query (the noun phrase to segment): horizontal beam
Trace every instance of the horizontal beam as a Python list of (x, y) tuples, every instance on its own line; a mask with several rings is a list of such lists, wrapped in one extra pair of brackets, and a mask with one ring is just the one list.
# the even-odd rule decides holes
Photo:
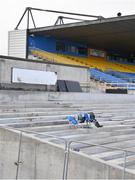
[(69, 12), (61, 11), (49, 10), (36, 8), (28, 7), (28, 9), (39, 11), (43, 11), (47, 12), (56, 13), (65, 14), (77, 16), (91, 17), (93, 18), (104, 19), (104, 17), (100, 16), (91, 15), (76, 13)]

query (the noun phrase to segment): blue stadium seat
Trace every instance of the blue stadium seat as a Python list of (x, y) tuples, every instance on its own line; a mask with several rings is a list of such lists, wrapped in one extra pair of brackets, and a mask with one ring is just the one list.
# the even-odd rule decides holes
[(129, 82), (133, 82), (134, 84), (135, 80), (135, 73), (129, 73), (114, 71), (107, 71), (107, 73), (108, 73), (119, 78), (121, 78), (128, 81)]
[[(90, 69), (90, 73), (91, 77), (95, 79), (96, 80), (101, 81), (99, 82), (104, 82), (108, 83), (113, 84), (113, 86), (123, 87), (127, 87), (129, 89), (133, 89), (131, 90), (135, 89), (135, 84), (127, 84), (130, 82), (126, 79), (121, 78), (126, 76), (123, 75), (123, 73), (117, 72), (117, 73), (113, 71), (107, 72), (103, 72), (97, 69)], [(133, 73), (124, 73), (129, 75), (127, 76), (134, 77), (135, 75)], [(117, 74), (117, 77), (114, 75)], [(119, 78), (118, 76), (119, 74)]]
[(127, 81), (120, 78), (115, 77), (109, 74), (96, 69), (92, 69), (90, 70), (91, 76), (91, 77), (96, 78), (98, 80), (103, 81), (101, 82), (114, 83), (127, 83)]
[(67, 118), (69, 122), (70, 123), (75, 126), (76, 125), (78, 124), (78, 121), (75, 119), (76, 118), (71, 115), (68, 115)]

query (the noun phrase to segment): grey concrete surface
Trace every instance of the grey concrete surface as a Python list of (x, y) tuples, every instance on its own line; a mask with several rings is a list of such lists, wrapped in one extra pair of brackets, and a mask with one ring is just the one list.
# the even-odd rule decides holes
[[(27, 69), (36, 70), (47, 71), (56, 72), (58, 80), (68, 80), (77, 81), (81, 84), (87, 84), (89, 81), (89, 73), (87, 68), (78, 67), (72, 66), (59, 65), (53, 64), (49, 64), (38, 62), (22, 60), (16, 59), (17, 58), (13, 59), (0, 58), (0, 84), (1, 84), (9, 89), (13, 89), (17, 88), (26, 90), (31, 89), (29, 90), (34, 89), (32, 90), (40, 89), (44, 92), (47, 88), (51, 90), (48, 86), (46, 87), (39, 85), (38, 88), (36, 84), (36, 86), (32, 85), (21, 84), (21, 86), (15, 84), (11, 82), (12, 74), (12, 68), (16, 68)], [(53, 90), (54, 92), (54, 88), (52, 88)], [(75, 73), (75, 77), (74, 75)]]
[(21, 102), (23, 103), (23, 107), (28, 101), (30, 104), (37, 102), (36, 105), (39, 104), (39, 106), (44, 102), (49, 101), (49, 103), (64, 103), (65, 106), (70, 105), (73, 103), (74, 106), (78, 106), (79, 108), (80, 103), (85, 105), (88, 104), (97, 104), (97, 106), (100, 106), (100, 104), (104, 104), (104, 107), (111, 106), (111, 104), (118, 104), (117, 106), (119, 107), (119, 104), (126, 103), (129, 103), (134, 105), (135, 101), (134, 95), (132, 94), (115, 94), (89, 93), (74, 93), (54, 92), (50, 92), (30, 91), (24, 91), (0, 90), (0, 104), (2, 103), (6, 104), (9, 102), (11, 102), (12, 106), (13, 104), (17, 104), (18, 106), (17, 102)]
[[(48, 101), (48, 97), (51, 93), (41, 93), (35, 92), (31, 94), (27, 92), (20, 94), (16, 91), (12, 92), (1, 91), (0, 116), (0, 167), (0, 178), (15, 178), (17, 168), (14, 162), (16, 162), (18, 158), (19, 144), (19, 131), (30, 131), (33, 133), (23, 133), (23, 136), (20, 151), (20, 161), (23, 162), (19, 165), (18, 178), (36, 179), (37, 178), (62, 179), (65, 143), (60, 138), (70, 141), (80, 141), (77, 143), (71, 143), (71, 150), (69, 158), (68, 178), (96, 179), (107, 179), (111, 178), (115, 179), (119, 179), (123, 178), (123, 159), (124, 161), (123, 151), (116, 150), (115, 148), (120, 148), (128, 150), (127, 155), (125, 179), (129, 178), (131, 179), (135, 179), (135, 139), (135, 115), (134, 111), (135, 105), (134, 95), (121, 95), (117, 96), (109, 95), (93, 94), (83, 93), (84, 97), (79, 94), (81, 93), (69, 93), (68, 95), (65, 93), (52, 93), (53, 97), (58, 97), (54, 100)], [(66, 117), (67, 113), (74, 114), (78, 112), (83, 112), (87, 111), (94, 111), (99, 122), (104, 125), (103, 128), (97, 128), (91, 123), (90, 128), (86, 128), (86, 125), (79, 125), (77, 129), (68, 124)], [(39, 95), (40, 98), (36, 97), (33, 95)], [(4, 93), (5, 98), (1, 99)], [(92, 144), (98, 144), (97, 146), (93, 146)], [(8, 102), (11, 98), (12, 96), (12, 101)], [(7, 167), (9, 171), (5, 171)], [(72, 94), (72, 99), (69, 98)], [(114, 148), (113, 150), (109, 148)]]

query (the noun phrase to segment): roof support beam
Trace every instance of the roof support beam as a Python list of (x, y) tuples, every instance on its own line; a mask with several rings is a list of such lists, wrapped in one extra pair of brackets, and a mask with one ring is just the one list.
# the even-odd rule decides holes
[[(32, 14), (32, 10), (35, 11), (40, 11), (53, 13), (64, 14), (75, 16), (79, 16), (93, 18), (97, 18), (99, 20), (105, 19), (103, 18), (105, 17), (92, 15), (82, 14), (69, 12), (59, 11), (51, 10), (41, 9), (29, 7), (27, 7), (24, 12), (16, 27), (15, 26), (15, 30), (17, 30), (23, 19), (26, 13), (27, 13), (27, 29), (29, 29), (30, 21), (30, 16), (31, 14), (31, 18), (34, 26), (36, 28), (35, 22)], [(75, 18), (69, 17), (59, 16), (56, 22), (55, 23), (56, 26), (59, 20), (60, 22), (60, 24), (64, 24), (63, 19), (63, 18), (73, 20), (85, 21), (87, 20), (83, 20)]]

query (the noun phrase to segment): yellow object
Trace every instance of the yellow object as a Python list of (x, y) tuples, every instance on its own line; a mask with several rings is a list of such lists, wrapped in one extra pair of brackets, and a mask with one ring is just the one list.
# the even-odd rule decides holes
[(135, 73), (135, 65), (123, 64), (118, 63), (109, 61), (104, 58), (95, 57), (91, 57), (93, 56), (87, 58), (72, 56), (59, 54), (51, 53), (45, 51), (39, 50), (31, 50), (32, 54), (38, 57), (43, 59), (44, 60), (51, 62), (67, 64), (80, 66), (84, 66), (90, 68), (96, 68), (103, 71), (111, 70), (116, 71), (132, 73)]

